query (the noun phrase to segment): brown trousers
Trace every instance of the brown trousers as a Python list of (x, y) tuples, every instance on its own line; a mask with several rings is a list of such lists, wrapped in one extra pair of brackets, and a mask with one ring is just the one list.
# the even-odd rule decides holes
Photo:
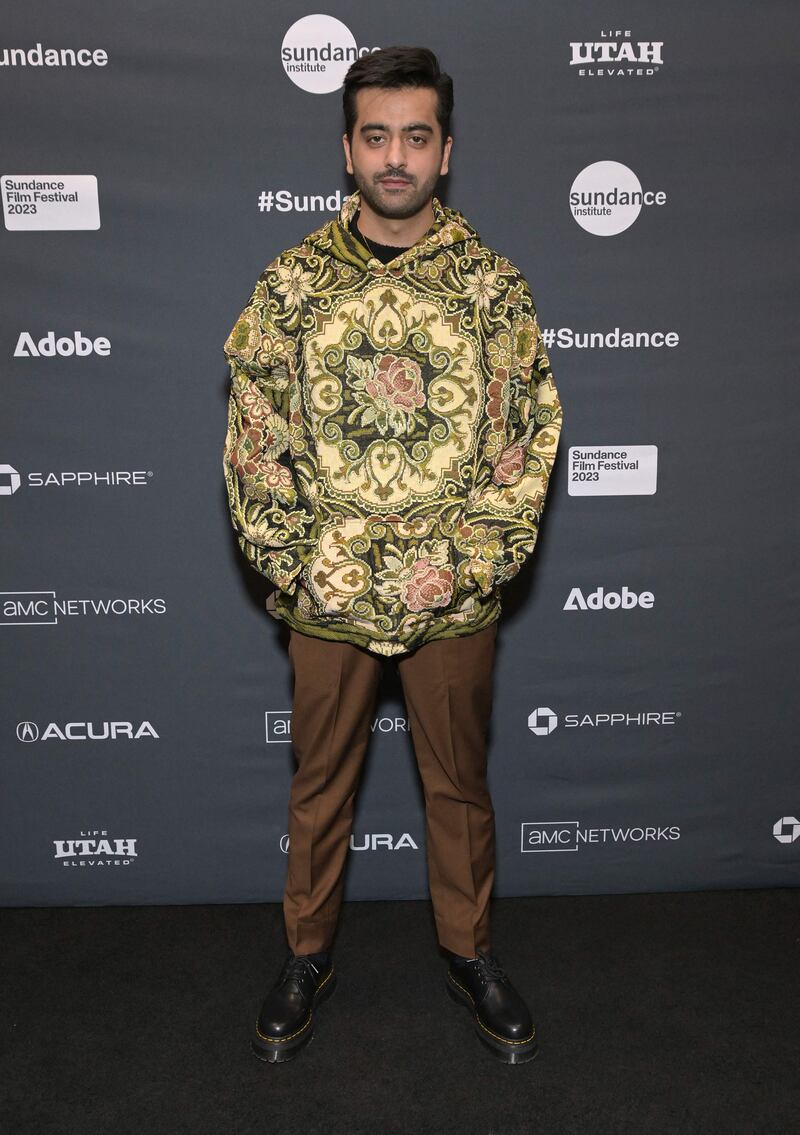
[[(498, 621), (469, 636), (431, 641), (397, 660), (425, 800), (428, 878), (438, 941), (443, 948), (467, 957), (490, 948), (489, 905), (495, 870), (495, 814), (486, 781), (487, 754), (486, 737), (493, 700), (492, 679)], [(290, 791), (288, 864), (283, 908), (288, 943), (295, 955), (330, 949), (342, 899), (344, 866), (350, 842), (355, 798), (369, 741), (384, 658), (355, 645), (312, 637), (290, 629), (289, 655), (294, 675), (292, 738), (297, 767)]]

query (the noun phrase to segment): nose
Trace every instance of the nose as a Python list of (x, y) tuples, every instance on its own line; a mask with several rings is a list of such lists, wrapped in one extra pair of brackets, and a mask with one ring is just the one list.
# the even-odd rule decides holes
[(386, 165), (394, 169), (399, 169), (405, 167), (405, 153), (402, 138), (396, 137), (390, 140), (386, 153)]

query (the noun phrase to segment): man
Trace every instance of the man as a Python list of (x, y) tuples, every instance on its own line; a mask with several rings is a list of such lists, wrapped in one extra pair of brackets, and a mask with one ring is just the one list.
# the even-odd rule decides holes
[(563, 416), (528, 285), (512, 262), (484, 245), (465, 218), (433, 197), (438, 178), (449, 170), (452, 83), (428, 49), (393, 47), (364, 56), (350, 67), (344, 83), (345, 163), (357, 187), (334, 219), (268, 264), (224, 346), (232, 374), (224, 463), (232, 520), (247, 561), (277, 586), (267, 605), (289, 628), (294, 684), (292, 739), (297, 765), (289, 801), (289, 856), (283, 908), (290, 953), (259, 1014), (252, 1046), (268, 1062), (289, 1059), (312, 1038), (315, 1008), (335, 987), (331, 948), (339, 910), (354, 804), (384, 660), (396, 656), (425, 796), (429, 884), (439, 944), (450, 954), (446, 988), (471, 1012), (478, 1037), (503, 1061), (517, 1064), (535, 1056), (537, 1044), (529, 1010), (492, 951), (488, 911), (495, 864), (494, 813), (486, 782), (486, 745), (500, 588), (515, 575), (534, 549)]

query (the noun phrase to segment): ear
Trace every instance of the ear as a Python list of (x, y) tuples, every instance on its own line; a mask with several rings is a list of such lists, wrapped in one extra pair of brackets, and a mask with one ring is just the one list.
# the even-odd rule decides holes
[(452, 137), (449, 135), (444, 144), (442, 160), (440, 171), (440, 175), (443, 175), (447, 173), (449, 169), (449, 158), (452, 145)]
[(346, 161), (346, 169), (349, 174), (353, 174), (353, 169), (350, 145), (347, 133), (342, 136), (343, 147)]

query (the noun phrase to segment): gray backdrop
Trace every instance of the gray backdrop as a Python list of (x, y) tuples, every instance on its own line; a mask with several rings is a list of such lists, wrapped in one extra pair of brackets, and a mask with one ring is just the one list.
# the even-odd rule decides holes
[[(800, 881), (800, 794), (792, 648), (797, 640), (796, 528), (797, 324), (796, 164), (789, 137), (796, 106), (796, 5), (708, 0), (665, 8), (661, 3), (408, 3), (328, 5), (360, 50), (404, 42), (429, 44), (455, 79), (454, 152), (443, 197), (526, 272), (547, 334), (566, 423), (540, 540), (531, 565), (504, 590), (489, 763), (498, 830), (497, 896), (795, 885)], [(302, 209), (305, 198), (349, 193), (341, 149), (341, 93), (303, 90), (285, 70), (280, 52), (289, 27), (316, 10), (294, 2), (62, 4), (14, 4), (2, 24), (3, 177), (0, 476), (2, 524), (2, 900), (6, 905), (262, 901), (282, 897), (289, 780), (291, 681), (284, 628), (264, 611), (268, 585), (242, 560), (228, 519), (221, 466), (228, 374), (221, 347), (264, 265), (330, 216), (332, 209)], [(426, 897), (423, 804), (394, 662), (388, 662), (354, 829), (347, 898)], [(618, 206), (576, 217), (570, 191), (610, 191), (635, 179), (651, 197), (635, 217)], [(332, 41), (321, 23), (305, 37), (307, 61)], [(596, 449), (616, 454), (597, 468)]]

